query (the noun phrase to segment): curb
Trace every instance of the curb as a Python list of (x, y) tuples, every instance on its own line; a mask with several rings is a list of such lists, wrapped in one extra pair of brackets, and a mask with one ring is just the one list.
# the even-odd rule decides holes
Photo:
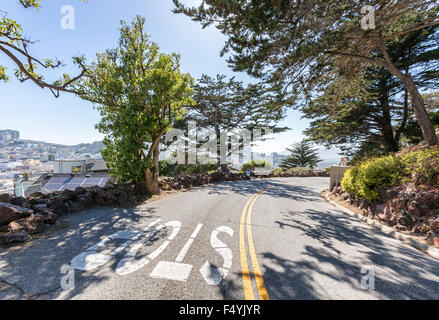
[(354, 217), (370, 225), (379, 230), (385, 234), (390, 236), (407, 244), (417, 249), (422, 251), (432, 257), (439, 260), (439, 249), (433, 246), (423, 242), (414, 239), (407, 235), (401, 233), (389, 227), (382, 224), (377, 221), (364, 216), (358, 213), (356, 213), (332, 200), (328, 195), (327, 191), (324, 196), (328, 202), (349, 216)]

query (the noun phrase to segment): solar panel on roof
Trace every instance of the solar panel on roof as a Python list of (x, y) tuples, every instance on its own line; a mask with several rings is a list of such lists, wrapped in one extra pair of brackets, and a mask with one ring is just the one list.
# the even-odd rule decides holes
[(64, 185), (57, 183), (59, 184), (51, 183), (50, 184), (46, 184), (44, 187), (47, 191), (52, 192), (59, 191), (62, 187)]
[(107, 182), (111, 178), (107, 177), (73, 177), (69, 178), (63, 177), (55, 177), (50, 180), (45, 186), (44, 188), (49, 192), (68, 190), (74, 191), (77, 187), (90, 187), (95, 186), (104, 187)]
[(50, 180), (48, 184), (64, 184), (65, 182), (68, 178), (64, 177), (55, 177)]
[(67, 181), (68, 182), (64, 184), (62, 190), (70, 190), (74, 191), (77, 188), (81, 186), (86, 179), (87, 178), (81, 177), (75, 177), (71, 179)]
[(102, 178), (87, 178), (84, 182), (82, 186), (85, 187), (95, 186), (99, 185), (100, 181), (101, 183)]
[(76, 178), (72, 178), (68, 183), (69, 184), (71, 183), (76, 184), (80, 184), (87, 178), (81, 177), (74, 177)]

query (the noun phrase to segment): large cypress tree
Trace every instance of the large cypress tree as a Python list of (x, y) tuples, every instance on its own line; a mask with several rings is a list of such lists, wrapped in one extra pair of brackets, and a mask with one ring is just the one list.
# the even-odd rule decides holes
[[(195, 105), (186, 107), (188, 112), (184, 115), (183, 121), (179, 121), (177, 128), (186, 129), (189, 121), (195, 121), (198, 129), (207, 129), (212, 132), (211, 137), (216, 135), (217, 145), (217, 160), (220, 160), (220, 139), (221, 133), (232, 133), (236, 130), (242, 129), (246, 129), (251, 132), (254, 129), (269, 129), (276, 133), (283, 132), (290, 129), (284, 127), (280, 127), (276, 124), (286, 116), (286, 109), (289, 105), (289, 101), (283, 99), (277, 91), (260, 83), (254, 84), (245, 84), (241, 81), (236, 80), (234, 77), (228, 78), (224, 75), (217, 75), (213, 77), (203, 74), (193, 87), (194, 91), (194, 95)], [(241, 141), (239, 145), (230, 147), (227, 153), (227, 157), (238, 148), (242, 148), (244, 144), (248, 145), (252, 141)], [(227, 171), (227, 166), (223, 163), (222, 170)], [(200, 145), (206, 141), (199, 141)]]
[[(381, 150), (385, 152), (397, 152), (400, 147), (400, 140), (407, 131), (407, 123), (412, 127), (418, 123), (412, 121), (413, 109), (410, 104), (407, 91), (400, 81), (392, 75), (383, 67), (372, 66), (365, 69), (356, 81), (351, 81), (348, 85), (344, 85), (346, 75), (340, 74), (322, 84), (322, 93), (311, 101), (308, 105), (302, 108), (305, 117), (312, 120), (310, 127), (305, 131), (312, 141), (324, 144), (329, 147), (336, 145), (350, 152), (358, 148), (360, 152), (368, 150), (373, 152)], [(424, 91), (436, 88), (439, 75), (437, 71), (439, 67), (439, 25), (412, 33), (402, 41), (389, 46), (388, 51), (397, 66), (407, 73), (411, 73), (418, 86)], [(418, 125), (421, 138), (422, 132)], [(375, 145), (376, 150), (370, 148)]]
[[(381, 66), (402, 82), (409, 95), (417, 120), (428, 143), (433, 146), (438, 143), (433, 124), (425, 108), (423, 98), (413, 77), (395, 64), (387, 49), (390, 43), (399, 42), (412, 33), (439, 24), (439, 5), (437, 0), (400, 0), (396, 1), (380, 0), (332, 0), (328, 1), (314, 0), (280, 0), (266, 1), (244, 0), (206, 0), (197, 8), (188, 8), (178, 0), (174, 0), (176, 7), (174, 12), (186, 14), (194, 20), (201, 22), (204, 27), (214, 24), (228, 39), (222, 54), (230, 53), (229, 64), (237, 71), (243, 71), (272, 83), (281, 84), (285, 91), (300, 106), (320, 90), (321, 80), (339, 73), (356, 76), (368, 66)], [(365, 18), (370, 21), (368, 29), (361, 26)], [(372, 24), (369, 17), (372, 12), (374, 17)], [(364, 8), (368, 8), (369, 13), (365, 14)]]

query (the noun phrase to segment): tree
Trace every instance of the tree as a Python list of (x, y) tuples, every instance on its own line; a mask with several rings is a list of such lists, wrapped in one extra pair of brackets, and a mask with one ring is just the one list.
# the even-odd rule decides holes
[(28, 181), (30, 178), (30, 173), (26, 171), (24, 171), (22, 175), (23, 175), (23, 181)]
[[(423, 99), (411, 75), (398, 68), (390, 56), (386, 46), (391, 43), (398, 43), (413, 32), (439, 24), (439, 5), (436, 0), (401, 0), (397, 1), (379, 0), (368, 1), (336, 0), (327, 1), (313, 0), (304, 1), (294, 0), (255, 1), (249, 0), (206, 0), (197, 8), (188, 8), (178, 0), (173, 0), (175, 4), (174, 13), (184, 13), (196, 21), (200, 21), (204, 27), (214, 24), (228, 39), (222, 54), (231, 53), (229, 64), (237, 71), (245, 70), (251, 75), (261, 78), (270, 83), (282, 84), (285, 94), (290, 94), (299, 106), (308, 100), (318, 91), (321, 80), (337, 73), (355, 76), (367, 66), (373, 65), (383, 67), (402, 82), (408, 92), (418, 122), (428, 143), (432, 145), (439, 143), (432, 122), (425, 108)], [(361, 28), (362, 22), (366, 22), (367, 28)], [(365, 16), (366, 11), (370, 12)]]
[[(408, 99), (408, 92), (399, 80), (389, 73), (385, 68), (377, 66), (369, 66), (359, 74), (359, 78), (344, 86), (345, 80), (343, 74), (325, 84), (321, 85), (321, 94), (312, 100), (310, 104), (302, 108), (305, 117), (313, 120), (306, 132), (312, 141), (324, 144), (329, 147), (334, 145), (338, 145), (350, 153), (357, 148), (360, 153), (367, 150), (374, 153), (379, 153), (383, 150), (387, 152), (399, 152), (401, 136), (406, 133), (407, 125), (411, 120), (413, 112)], [(401, 42), (390, 45), (387, 49), (392, 59), (399, 68), (411, 73), (418, 87), (425, 91), (436, 87), (439, 76), (439, 53), (437, 39), (439, 35), (439, 28), (436, 26), (412, 33)], [(434, 96), (426, 94), (426, 101), (434, 100)], [(422, 141), (422, 131), (420, 133)]]
[[(188, 112), (179, 126), (186, 129), (188, 121), (196, 121), (198, 128), (211, 130), (216, 136), (217, 140), (217, 160), (221, 160), (220, 145), (220, 136), (221, 132), (231, 132), (236, 129), (247, 129), (251, 131), (256, 128), (270, 129), (276, 133), (288, 130), (288, 128), (277, 127), (276, 123), (285, 117), (285, 111), (288, 101), (284, 101), (274, 89), (268, 88), (261, 84), (252, 84), (244, 85), (242, 81), (237, 81), (234, 77), (228, 78), (224, 75), (217, 75), (215, 79), (207, 75), (203, 75), (194, 86), (194, 95), (195, 105), (187, 108)], [(220, 167), (227, 171), (225, 163)]]
[[(7, 17), (7, 13), (0, 10), (1, 15), (3, 12), (3, 17), (0, 17), (0, 51), (8, 57), (17, 67), (15, 74), (20, 82), (24, 82), (29, 80), (33, 82), (41, 88), (49, 88), (56, 98), (62, 92), (76, 93), (68, 88), (85, 74), (85, 69), (83, 68), (80, 74), (72, 78), (68, 74), (64, 74), (62, 79), (58, 80), (53, 83), (48, 83), (42, 74), (38, 73), (37, 68), (41, 67), (45, 69), (56, 69), (63, 66), (62, 61), (55, 59), (39, 59), (30, 54), (29, 47), (33, 42), (24, 36), (22, 26), (16, 21)], [(40, 6), (40, 0), (19, 0), (20, 4), (25, 8), (33, 8), (38, 10)], [(7, 82), (9, 78), (6, 73), (6, 67), (0, 64), (0, 81)], [(74, 57), (73, 60), (76, 65), (80, 65), (83, 57)]]
[(294, 144), (291, 148), (286, 148), (291, 154), (281, 162), (280, 167), (283, 169), (288, 169), (300, 167), (301, 168), (308, 167), (314, 169), (322, 160), (319, 159), (318, 153), (317, 149), (313, 149), (311, 142), (304, 139), (300, 142)]
[(190, 75), (180, 72), (180, 57), (175, 54), (168, 55), (160, 52), (157, 44), (150, 41), (144, 30), (145, 19), (137, 16), (130, 25), (122, 22), (119, 44), (117, 48), (97, 55), (97, 61), (84, 67), (87, 71), (82, 80), (75, 87), (80, 97), (96, 104), (102, 118), (97, 127), (101, 133), (105, 134), (104, 143), (105, 147), (102, 153), (112, 176), (123, 182), (130, 181), (144, 183), (148, 193), (155, 194), (159, 192), (158, 182), (159, 168), (159, 142), (161, 138), (172, 126), (175, 121), (181, 118), (185, 111), (183, 106), (191, 106), (194, 102), (192, 98), (193, 91), (191, 87), (193, 80)]
[(253, 170), (256, 168), (272, 168), (272, 164), (268, 161), (264, 160), (252, 160), (252, 161), (244, 163), (241, 168), (240, 171), (245, 172), (248, 168), (249, 170)]

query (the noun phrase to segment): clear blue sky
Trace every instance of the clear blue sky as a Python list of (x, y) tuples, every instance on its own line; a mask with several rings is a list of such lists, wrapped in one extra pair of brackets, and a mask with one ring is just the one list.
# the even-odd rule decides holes
[[(130, 21), (138, 14), (147, 18), (146, 30), (154, 42), (158, 43), (162, 51), (169, 53), (174, 52), (180, 54), (183, 71), (190, 73), (196, 80), (202, 73), (213, 75), (220, 73), (230, 76), (235, 75), (239, 80), (252, 81), (247, 75), (233, 73), (219, 54), (226, 38), (214, 27), (203, 30), (199, 24), (182, 15), (176, 15), (171, 12), (173, 5), (172, 0), (89, 0), (87, 4), (77, 0), (41, 0), (42, 7), (38, 13), (32, 9), (24, 9), (18, 4), (18, 0), (3, 0), (0, 5), (0, 9), (7, 12), (9, 17), (17, 20), (22, 24), (25, 34), (32, 40), (39, 40), (31, 47), (31, 53), (38, 58), (59, 58), (68, 65), (64, 69), (50, 72), (49, 80), (55, 80), (64, 72), (76, 74), (70, 58), (83, 53), (89, 60), (94, 60), (95, 54), (116, 46), (119, 35), (120, 20)], [(64, 93), (60, 98), (54, 98), (50, 91), (40, 89), (30, 82), (20, 83), (14, 78), (12, 69), (14, 65), (10, 63), (6, 57), (0, 53), (1, 64), (10, 67), (9, 74), (12, 80), (6, 84), (0, 83), (0, 129), (15, 129), (20, 131), (23, 138), (65, 144), (86, 143), (103, 139), (94, 127), (99, 120), (99, 115), (92, 105), (72, 95)], [(289, 126), (292, 130), (277, 137), (273, 151), (283, 151), (285, 147), (303, 138), (302, 131), (308, 126), (308, 122), (300, 118), (300, 112), (290, 111), (287, 118), (281, 125)], [(65, 5), (72, 5), (75, 9), (75, 30), (66, 30), (61, 27), (62, 14), (60, 9)], [(197, 0), (186, 0), (186, 3), (197, 3)]]

